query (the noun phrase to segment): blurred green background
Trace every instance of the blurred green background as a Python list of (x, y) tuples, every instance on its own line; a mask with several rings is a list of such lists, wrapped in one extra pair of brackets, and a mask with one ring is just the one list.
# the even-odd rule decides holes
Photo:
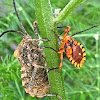
[[(100, 38), (100, 27), (96, 28), (94, 28), (81, 34), (79, 34), (74, 37), (75, 39), (83, 44), (86, 50), (87, 55), (86, 58), (87, 59), (82, 68), (80, 69), (75, 68), (69, 61), (66, 56), (64, 59), (62, 71), (63, 69), (63, 73), (64, 81), (66, 96), (67, 100), (100, 100)], [(42, 100), (43, 99), (33, 98), (31, 97), (27, 94), (26, 95), (23, 86), (22, 88), (21, 77), (20, 78), (21, 74), (20, 68), (21, 69), (20, 65), (17, 59), (13, 57), (14, 50), (15, 50), (22, 39), (22, 36), (19, 35), (15, 33), (9, 33), (0, 38), (0, 100)], [(100, 0), (84, 0), (85, 1), (75, 9), (63, 22), (59, 23), (58, 22), (58, 26), (64, 26), (68, 25), (71, 26), (71, 30), (69, 34), (73, 34), (77, 32), (81, 31), (92, 26), (100, 24)], [(20, 25), (14, 10), (12, 0), (0, 0), (0, 34), (5, 31), (10, 29), (17, 30), (21, 30)], [(36, 20), (35, 13), (34, 1), (32, 0), (16, 0), (17, 9), (22, 22), (25, 28), (32, 37), (35, 38), (33, 30), (32, 23)], [(64, 7), (70, 0), (51, 0), (51, 4), (53, 11), (58, 8), (59, 8), (63, 9)], [(62, 30), (63, 29), (58, 29), (58, 33), (59, 35)], [(48, 100), (50, 98), (46, 96), (43, 100)]]

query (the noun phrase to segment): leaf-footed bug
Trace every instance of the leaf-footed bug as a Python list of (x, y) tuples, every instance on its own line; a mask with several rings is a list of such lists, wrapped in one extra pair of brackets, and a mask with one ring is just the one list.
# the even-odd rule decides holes
[[(53, 31), (58, 38), (59, 51), (58, 49), (58, 51), (54, 49), (51, 47), (47, 47), (45, 48), (49, 48), (53, 50), (59, 54), (60, 54), (60, 58), (61, 60), (60, 64), (58, 68), (61, 69), (62, 68), (63, 60), (63, 53), (66, 53), (66, 55), (68, 58), (72, 63), (73, 65), (74, 63), (74, 66), (79, 68), (82, 67), (84, 62), (85, 62), (86, 58), (85, 55), (86, 57), (85, 49), (82, 44), (79, 44), (81, 43), (74, 40), (76, 39), (71, 39), (73, 38), (71, 37), (75, 35), (91, 29), (95, 27), (98, 27), (100, 25), (96, 25), (94, 26), (93, 26), (89, 28), (82, 31), (78, 32), (70, 36), (67, 36), (71, 28), (70, 26), (56, 27), (59, 28), (66, 28), (66, 27), (69, 29), (64, 29), (64, 31), (62, 31), (60, 35), (57, 35), (54, 31)], [(64, 36), (61, 35), (63, 32), (65, 33)], [(62, 37), (62, 39), (61, 41), (59, 37)], [(61, 47), (60, 45), (61, 42)]]
[(19, 31), (11, 30), (6, 31), (1, 34), (0, 37), (4, 35), (5, 33), (12, 32), (16, 32), (22, 35), (23, 36), (23, 40), (21, 42), (18, 46), (15, 52), (14, 51), (14, 56), (18, 59), (21, 65), (21, 69), (22, 73), (21, 75), (22, 81), (22, 85), (24, 86), (26, 93), (29, 93), (32, 97), (37, 96), (35, 97), (43, 98), (45, 96), (54, 96), (58, 98), (60, 100), (62, 100), (60, 96), (55, 94), (46, 94), (50, 87), (48, 76), (48, 71), (49, 73), (48, 69), (50, 69), (46, 67), (46, 61), (45, 57), (42, 52), (43, 50), (43, 48), (38, 47), (39, 41), (49, 41), (46, 39), (40, 39), (38, 38), (37, 29), (37, 22), (35, 21), (33, 25), (34, 25), (34, 32), (36, 36), (36, 39), (32, 39), (26, 31), (21, 21), (17, 12), (16, 6), (15, 4), (15, 0), (13, 0), (14, 8), (17, 16), (20, 23), (21, 28), (23, 32)]

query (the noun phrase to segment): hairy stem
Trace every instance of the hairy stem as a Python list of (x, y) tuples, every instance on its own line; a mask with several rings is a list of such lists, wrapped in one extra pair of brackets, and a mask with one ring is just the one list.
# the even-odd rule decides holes
[[(50, 2), (49, 0), (35, 0), (35, 4), (36, 16), (39, 28), (40, 34), (41, 32), (41, 36), (43, 39), (47, 39), (51, 40), (48, 42), (44, 42), (44, 46), (51, 47), (57, 50), (58, 48), (57, 38), (52, 31), (52, 30), (56, 29), (56, 28), (57, 24), (54, 25), (53, 19), (53, 15)], [(49, 74), (50, 88), (51, 86), (50, 91), (50, 93), (54, 94), (58, 94), (63, 100), (65, 100), (65, 94), (64, 90), (63, 79), (61, 73), (56, 72), (54, 71), (50, 71)], [(44, 51), (46, 56), (47, 66), (51, 67), (55, 68), (53, 67), (58, 67), (59, 65), (59, 59), (58, 54), (54, 51), (48, 48), (45, 48)], [(59, 100), (55, 97), (52, 97), (51, 100)], [(54, 30), (56, 31), (58, 30)]]
[(66, 19), (71, 12), (84, 0), (71, 0), (64, 8), (58, 15), (55, 19), (54, 17), (54, 21), (55, 23), (60, 22)]

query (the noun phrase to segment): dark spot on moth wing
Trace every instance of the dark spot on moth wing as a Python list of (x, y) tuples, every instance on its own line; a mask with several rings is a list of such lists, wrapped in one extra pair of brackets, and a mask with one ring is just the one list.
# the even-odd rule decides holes
[(31, 69), (34, 70), (34, 66), (32, 66)]
[(31, 49), (31, 53), (34, 53), (34, 49)]
[[(40, 77), (38, 78), (41, 78), (43, 83), (48, 83), (49, 84), (48, 78), (48, 74), (46, 69), (44, 68), (39, 68), (37, 71), (38, 76)], [(38, 74), (38, 73), (39, 73), (40, 74)]]
[(21, 70), (22, 75), (23, 74), (27, 72), (27, 73), (31, 71), (31, 72), (34, 71), (34, 66), (30, 67), (29, 68), (27, 67), (22, 67)]

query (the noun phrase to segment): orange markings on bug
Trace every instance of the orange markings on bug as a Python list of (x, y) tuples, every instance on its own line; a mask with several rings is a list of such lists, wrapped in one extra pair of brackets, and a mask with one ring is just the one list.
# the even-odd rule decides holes
[(77, 65), (76, 61), (74, 64), (75, 68)]
[(78, 42), (78, 45), (80, 45), (80, 42)]
[(29, 93), (29, 90), (25, 88), (26, 93)]
[(30, 96), (35, 97), (35, 95), (34, 94), (30, 94)]
[(81, 68), (83, 64), (80, 64), (80, 66)]
[(86, 53), (83, 53), (83, 56), (86, 56)]
[(68, 59), (70, 60), (71, 61), (72, 61), (72, 57)]
[(23, 73), (22, 75), (21, 73), (21, 78), (27, 77), (27, 73)]
[(85, 61), (86, 59), (86, 57), (83, 57), (85, 58), (81, 59)]
[(14, 57), (18, 58), (19, 56), (19, 50), (15, 50), (14, 55)]
[(41, 95), (36, 96), (39, 98), (43, 98), (43, 96)]
[(74, 45), (77, 45), (77, 41), (74, 41)]
[(25, 86), (26, 82), (24, 81), (22, 81), (22, 86)]
[(82, 50), (83, 45), (81, 43), (80, 47)]
[(26, 67), (21, 67), (21, 71), (25, 71), (26, 69)]
[(83, 48), (82, 51), (83, 53), (85, 50), (85, 48)]
[(72, 64), (74, 64), (74, 62), (76, 61), (72, 60)]

